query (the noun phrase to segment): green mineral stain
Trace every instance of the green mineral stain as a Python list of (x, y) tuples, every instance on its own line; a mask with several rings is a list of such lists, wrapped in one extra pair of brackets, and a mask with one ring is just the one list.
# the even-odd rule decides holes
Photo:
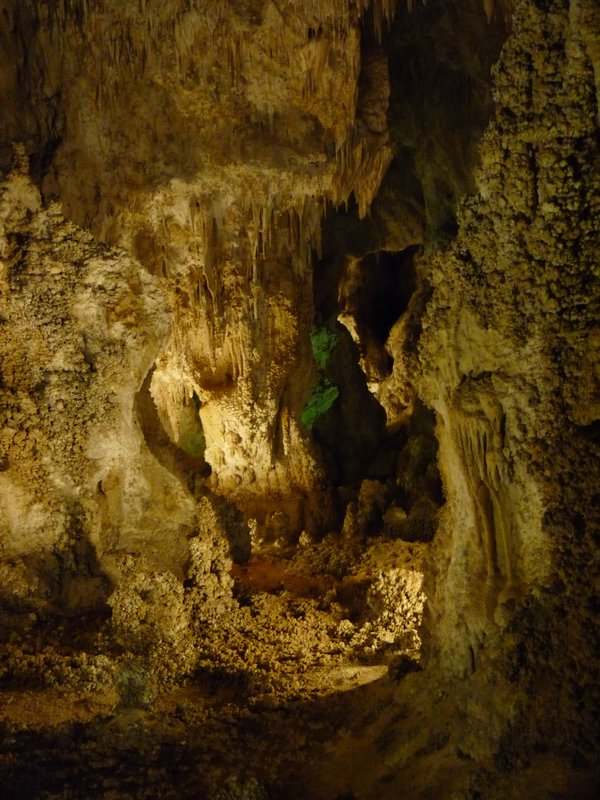
[(310, 336), (313, 355), (314, 360), (319, 370), (325, 370), (330, 358), (331, 353), (337, 342), (337, 335), (332, 331), (325, 327), (313, 327), (310, 332)]
[(317, 418), (329, 410), (339, 395), (339, 389), (326, 378), (321, 377), (319, 381), (313, 390), (301, 414), (301, 420), (304, 426), (309, 430), (311, 430)]
[(332, 406), (339, 394), (339, 389), (324, 374), (330, 359), (331, 353), (337, 342), (337, 334), (327, 327), (315, 326), (310, 331), (310, 336), (313, 358), (318, 370), (318, 380), (301, 414), (301, 420), (306, 429), (311, 430), (317, 418), (327, 412)]

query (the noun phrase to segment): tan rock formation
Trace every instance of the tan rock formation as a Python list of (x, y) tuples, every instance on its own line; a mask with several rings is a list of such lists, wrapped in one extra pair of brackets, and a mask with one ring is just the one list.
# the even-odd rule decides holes
[[(597, 702), (591, 678), (597, 643), (590, 612), (598, 583), (597, 526), (592, 513), (598, 477), (597, 425), (598, 404), (597, 136), (594, 49), (588, 49), (589, 35), (578, 12), (569, 15), (566, 4), (553, 3), (547, 12), (532, 2), (516, 4), (514, 30), (495, 69), (497, 113), (482, 143), (477, 194), (462, 206), (457, 241), (434, 261), (431, 275), (434, 291), (426, 310), (420, 342), (420, 393), (437, 411), (441, 469), (447, 502), (436, 542), (436, 588), (429, 595), (439, 656), (449, 668), (466, 674), (476, 670), (510, 679), (516, 699), (508, 714), (524, 739), (539, 743), (558, 742), (580, 755), (593, 749), (591, 719), (574, 698), (581, 692), (586, 709)], [(519, 692), (540, 693), (533, 702)]]
[[(64, 218), (56, 203), (43, 209), (39, 194), (26, 173), (26, 158), (2, 185), (2, 472), (0, 476), (2, 515), (3, 594), (11, 603), (30, 602), (35, 606), (46, 601), (73, 609), (95, 605), (106, 593), (104, 554), (120, 549), (143, 550), (156, 562), (178, 571), (186, 552), (184, 533), (193, 526), (195, 507), (178, 482), (158, 465), (147, 450), (132, 413), (134, 397), (143, 377), (169, 333), (168, 307), (156, 281), (123, 250), (108, 248)], [(14, 581), (11, 566), (17, 558), (26, 572)], [(41, 578), (45, 583), (43, 590), (36, 584)]]
[[(326, 199), (341, 203), (354, 191), (363, 217), (390, 161), (386, 115), (389, 90), (386, 57), (375, 49), (366, 54), (361, 71), (359, 24), (363, 4), (344, 3), (217, 3), (201, 4), (180, 1), (160, 5), (80, 2), (66, 4), (6, 3), (6, 13), (27, 44), (11, 41), (13, 55), (22, 66), (16, 93), (30, 91), (39, 100), (14, 120), (49, 132), (33, 145), (38, 162), (51, 150), (43, 181), (44, 192), (59, 196), (66, 213), (105, 242), (126, 247), (158, 278), (173, 301), (172, 336), (155, 369), (150, 390), (169, 434), (178, 441), (180, 410), (195, 393), (201, 403), (201, 417), (214, 487), (230, 496), (307, 494), (320, 474), (298, 419), (310, 381), (311, 361), (307, 334), (312, 322), (311, 251), (319, 248), (320, 219)], [(392, 13), (393, 3), (377, 1), (373, 11), (377, 30)], [(3, 137), (22, 138), (9, 122)]]
[(508, 800), (596, 797), (598, 754), (598, 397), (598, 13), (594, 0), (430, 0), (422, 4), (389, 0), (46, 0), (0, 0), (0, 673), (0, 783), (16, 796), (89, 797), (140, 790), (140, 796), (249, 797)]

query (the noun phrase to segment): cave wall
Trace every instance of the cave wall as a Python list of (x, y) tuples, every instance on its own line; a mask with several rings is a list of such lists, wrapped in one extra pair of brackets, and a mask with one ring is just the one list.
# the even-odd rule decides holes
[(107, 247), (64, 217), (58, 204), (44, 205), (28, 174), (29, 162), (22, 149), (17, 149), (19, 163), (3, 183), (0, 196), (1, 289), (1, 416), (2, 468), (0, 475), (2, 600), (15, 610), (26, 608), (84, 611), (104, 602), (115, 577), (109, 554), (121, 550), (145, 550), (152, 562), (180, 574), (187, 550), (185, 535), (193, 527), (195, 512), (191, 498), (177, 480), (158, 464), (147, 449), (132, 411), (135, 392), (171, 330), (168, 303), (157, 282), (124, 250)]
[[(156, 407), (161, 426), (154, 431), (175, 446), (199, 430), (213, 489), (237, 500), (250, 514), (266, 516), (265, 505), (284, 510), (294, 531), (321, 526), (329, 516), (327, 496), (315, 497), (325, 475), (299, 415), (316, 378), (308, 333), (313, 322), (311, 254), (320, 247), (320, 221), (325, 201), (342, 202), (353, 192), (364, 215), (390, 159), (386, 121), (388, 90), (385, 58), (369, 57), (361, 70), (360, 19), (368, 4), (312, 3), (282, 8), (273, 3), (203, 3), (188, 2), (123, 4), (114, 2), (20, 3), (5, 1), (1, 6), (3, 58), (0, 70), (6, 111), (0, 123), (1, 161), (5, 176), (14, 168), (14, 143), (20, 144), (43, 202), (22, 214), (35, 215), (55, 199), (70, 222), (92, 233), (97, 241), (129, 252), (138, 283), (151, 286), (168, 301), (169, 310), (149, 326), (143, 365), (119, 385), (118, 372), (129, 368), (115, 356), (113, 380), (122, 401), (122, 419), (113, 426), (105, 415), (106, 438), (139, 437), (130, 413), (132, 396), (142, 387)], [(123, 472), (113, 471), (110, 495), (99, 474), (94, 502), (117, 530), (130, 504), (146, 506), (154, 484), (172, 485), (138, 442), (145, 461), (137, 490)], [(390, 4), (376, 2), (371, 10), (377, 29), (391, 13)], [(11, 505), (12, 529), (26, 528), (26, 512)], [(71, 408), (68, 417), (87, 441), (88, 429)], [(11, 275), (16, 272), (15, 259), (7, 266), (7, 303), (12, 303)], [(17, 375), (6, 387), (13, 392), (30, 391)], [(83, 361), (97, 374), (96, 352), (87, 351)], [(87, 459), (97, 449), (90, 440), (80, 446)], [(185, 426), (194, 402), (201, 417)], [(28, 236), (9, 224), (5, 237)], [(145, 512), (139, 512), (139, 531), (147, 531)], [(181, 510), (191, 501), (177, 489)], [(79, 488), (80, 477), (72, 473), (68, 480)], [(21, 258), (28, 258), (28, 238)], [(143, 380), (153, 367), (150, 384)]]
[(440, 466), (447, 500), (437, 537), (429, 598), (434, 650), (446, 669), (486, 681), (502, 675), (513, 701), (500, 700), (511, 721), (512, 747), (518, 750), (523, 740), (541, 748), (559, 744), (584, 761), (594, 750), (598, 644), (595, 619), (598, 578), (597, 537), (598, 421), (598, 251), (597, 52), (589, 46), (592, 19), (598, 37), (598, 15), (589, 3), (520, 2), (515, 5), (512, 33), (493, 72), (496, 113), (481, 145), (481, 164), (476, 175), (477, 191), (459, 207), (459, 232), (452, 245), (431, 261), (432, 295), (424, 314), (419, 349), (419, 394), (436, 410)]

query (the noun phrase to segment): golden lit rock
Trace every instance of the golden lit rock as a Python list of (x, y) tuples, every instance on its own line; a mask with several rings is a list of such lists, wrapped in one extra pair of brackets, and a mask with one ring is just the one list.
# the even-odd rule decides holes
[(598, 414), (598, 13), (593, 0), (431, 0), (421, 3), (392, 0), (0, 0), (0, 779), (6, 798), (170, 797), (323, 800), (590, 798), (598, 796), (598, 560), (597, 556)]

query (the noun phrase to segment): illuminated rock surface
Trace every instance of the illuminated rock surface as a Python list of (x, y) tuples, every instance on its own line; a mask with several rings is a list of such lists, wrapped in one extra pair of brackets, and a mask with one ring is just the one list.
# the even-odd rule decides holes
[(0, 0), (0, 731), (0, 777), (6, 798), (225, 798), (319, 800), (596, 798), (598, 788), (598, 414), (598, 94), (600, 15), (593, 0), (395, 2), (391, 0), (138, 0)]

